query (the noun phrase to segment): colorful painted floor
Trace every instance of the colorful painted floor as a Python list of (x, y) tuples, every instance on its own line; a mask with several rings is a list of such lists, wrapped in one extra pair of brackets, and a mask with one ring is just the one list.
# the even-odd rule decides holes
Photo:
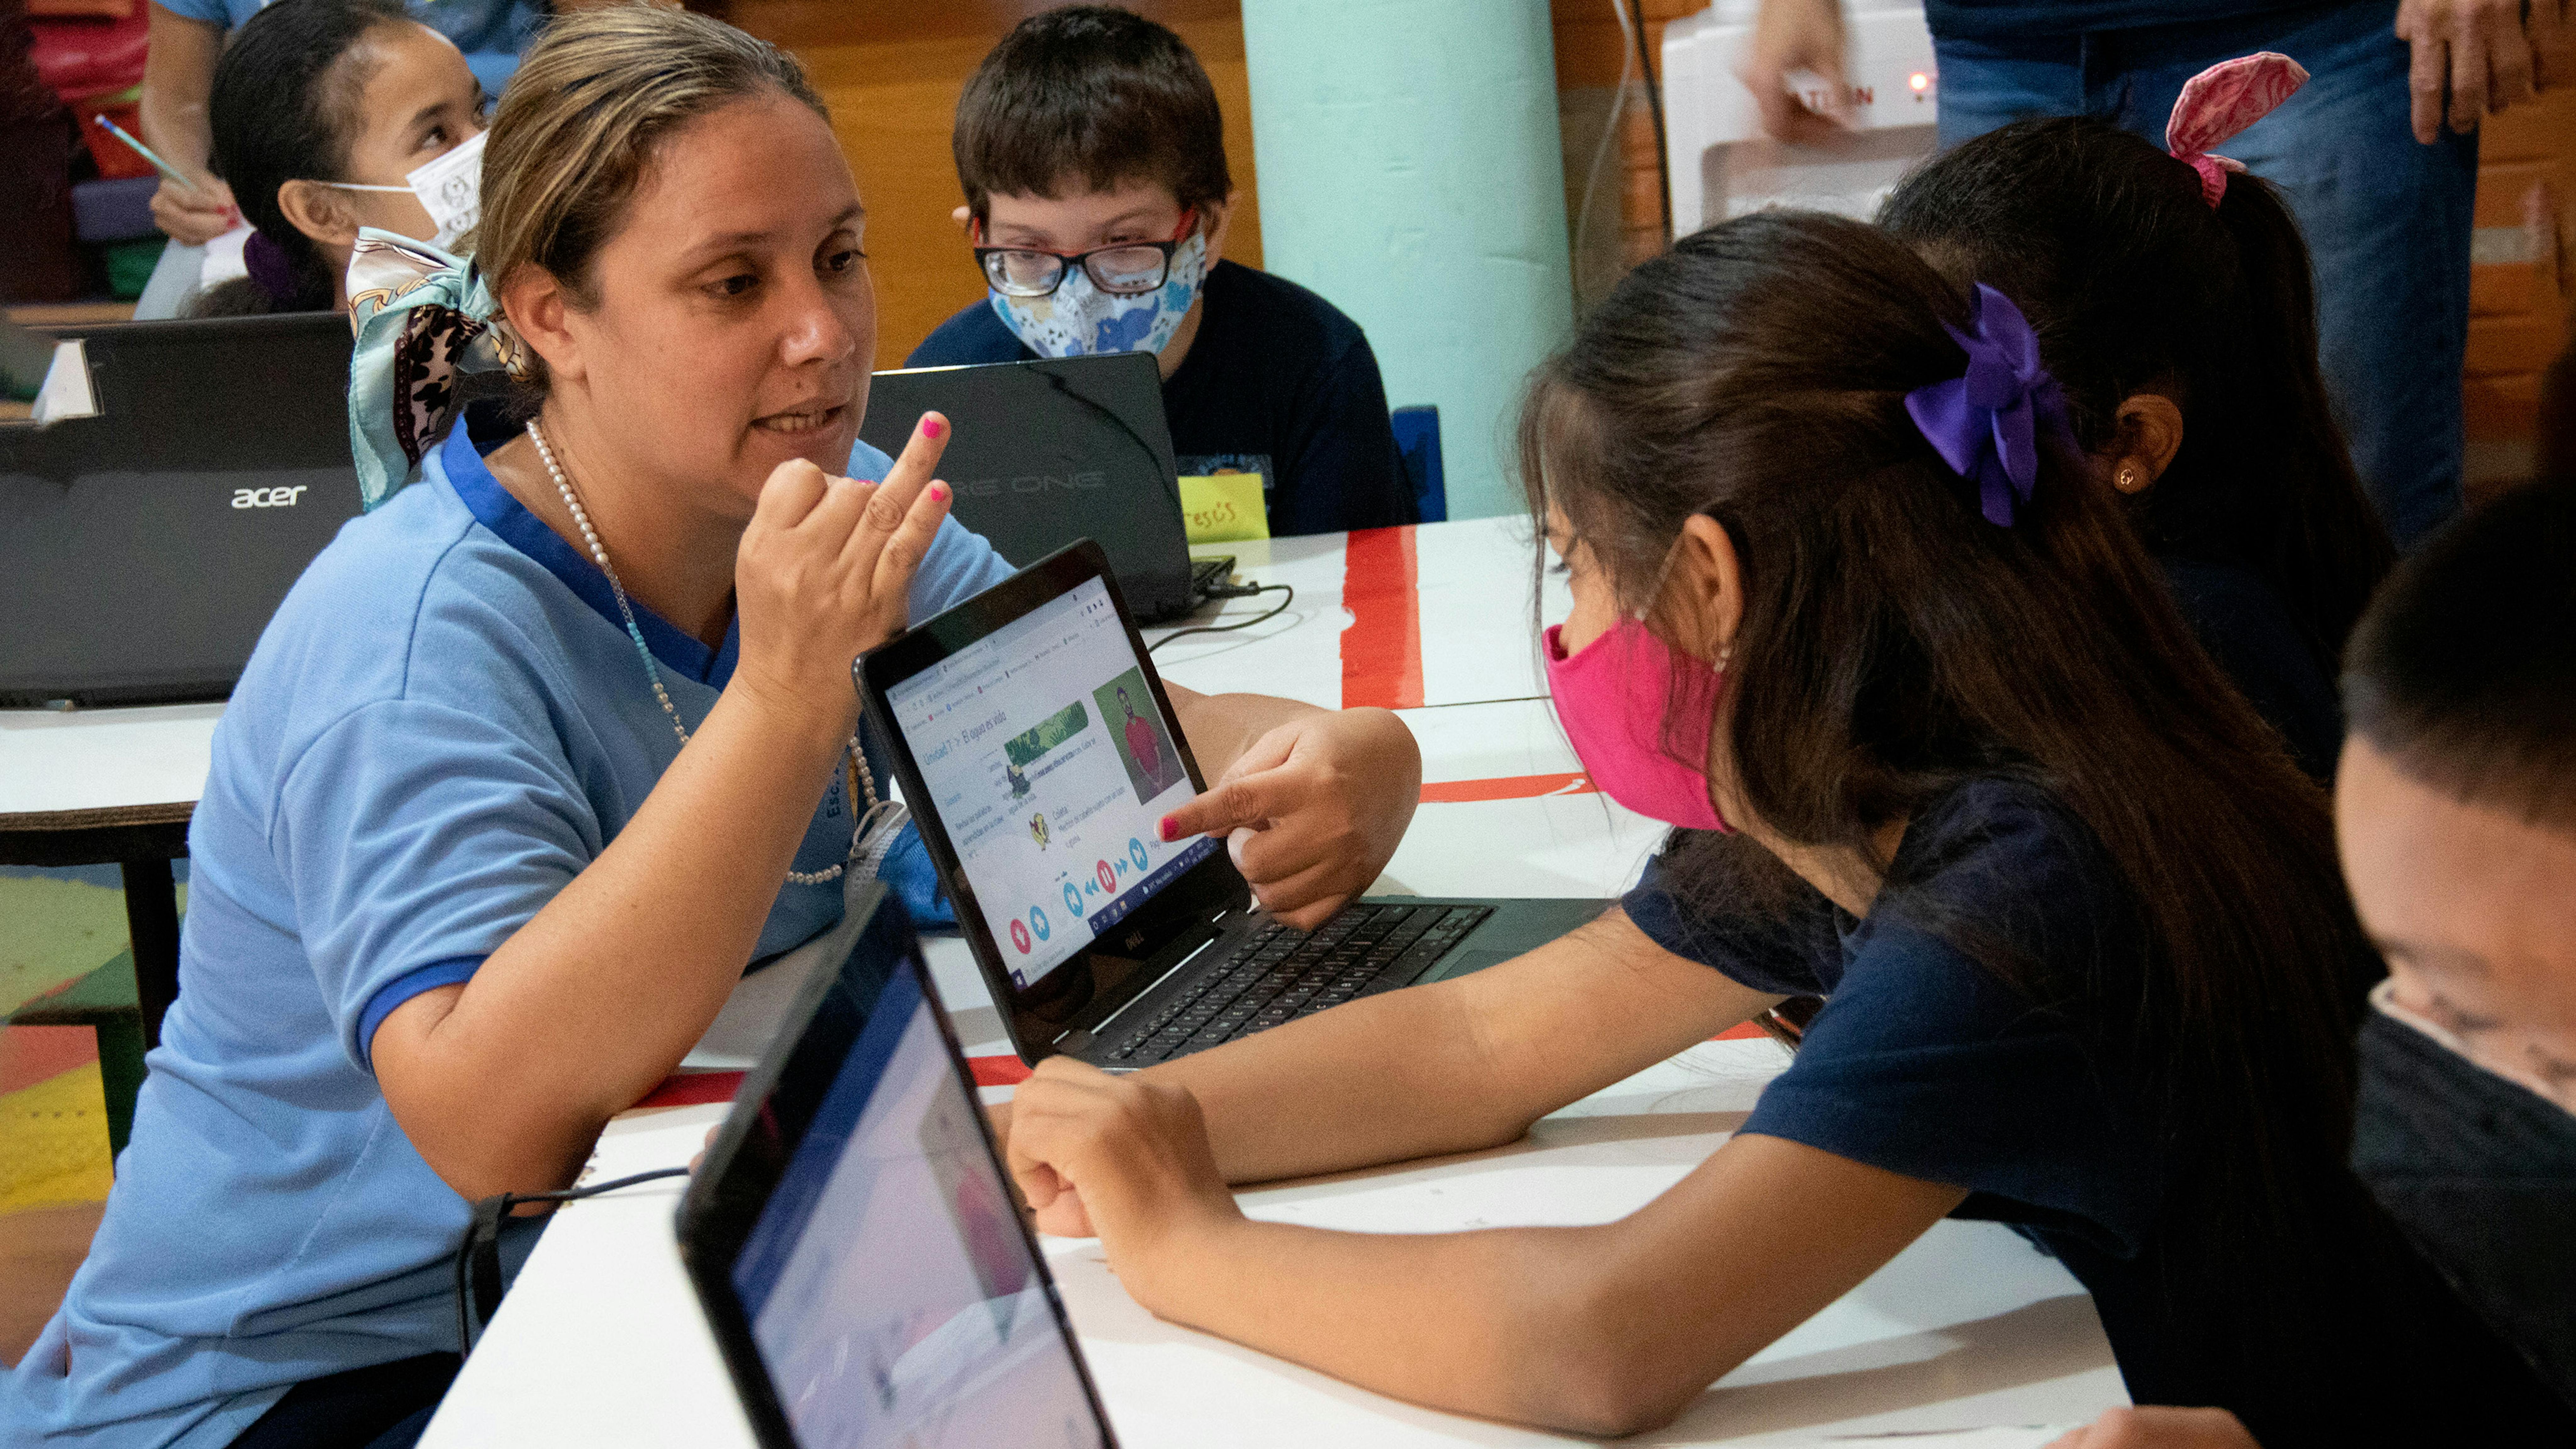
[[(0, 1026), (0, 1365), (14, 1364), (54, 1308), (87, 1246), (113, 1177), (95, 1035), (86, 1027)], [(56, 871), (0, 867), (0, 1017), (114, 963), (128, 948), (121, 892), (113, 866)]]

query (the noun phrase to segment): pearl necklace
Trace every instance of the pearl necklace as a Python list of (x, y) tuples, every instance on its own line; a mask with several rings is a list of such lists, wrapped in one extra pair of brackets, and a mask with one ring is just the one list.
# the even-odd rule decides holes
[[(641, 634), (631, 603), (580, 500), (534, 419), (530, 419), (525, 429), (586, 543), (593, 560), (609, 582), (628, 635), (643, 662), (653, 692), (683, 748), (691, 739), (660, 677), (657, 663)], [(845, 744), (851, 779), (857, 783), (867, 803), (854, 827), (848, 860), (859, 859), (872, 836), (877, 840), (876, 857), (889, 847), (905, 813), (899, 802), (880, 801), (870, 767), (854, 733)], [(785, 878), (793, 884), (827, 884), (844, 876), (847, 862), (814, 872), (788, 871)]]

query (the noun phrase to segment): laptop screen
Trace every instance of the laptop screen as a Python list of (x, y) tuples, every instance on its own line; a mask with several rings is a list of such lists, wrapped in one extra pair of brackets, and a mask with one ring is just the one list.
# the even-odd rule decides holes
[(780, 1405), (802, 1449), (882, 1444), (1097, 1448), (1104, 1437), (998, 1169), (911, 959), (897, 963), (733, 1263), (729, 1272)]
[(1024, 992), (1219, 847), (1208, 837), (1165, 844), (1158, 836), (1159, 817), (1197, 795), (1117, 608), (1100, 578), (1092, 577), (888, 690), (888, 702), (1015, 987)]

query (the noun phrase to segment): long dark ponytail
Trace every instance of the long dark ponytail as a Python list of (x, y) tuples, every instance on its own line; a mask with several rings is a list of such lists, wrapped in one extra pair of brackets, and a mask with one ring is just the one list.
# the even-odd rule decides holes
[(2197, 173), (2150, 143), (2099, 118), (2058, 118), (2016, 123), (1970, 140), (1915, 170), (1889, 195), (1878, 221), (1962, 282), (1980, 280), (2012, 296), (2034, 326), (2047, 364), (2066, 390), (2078, 441), (2090, 452), (2111, 445), (2118, 403), (2138, 391), (2166, 392), (2185, 412), (2185, 439), (2169, 467), (2135, 510), (2152, 549), (2246, 564), (2264, 576), (2304, 632), (2327, 677), (2334, 675), (2345, 638), (2395, 554), (2360, 486), (2319, 372), (2311, 263), (2293, 217), (2270, 185), (2251, 175), (2233, 174), (2215, 210), (2203, 198)]
[[(1984, 520), (1973, 487), (1943, 465), (1903, 408), (1909, 390), (1962, 373), (1965, 357), (1942, 324), (1968, 325), (1965, 297), (1919, 257), (1875, 227), (1818, 215), (1773, 211), (1708, 228), (1632, 272), (1534, 382), (1520, 430), (1521, 465), (1534, 509), (1557, 508), (1631, 608), (1645, 599), (1685, 518), (1704, 513), (1727, 528), (1740, 560), (1746, 606), (1730, 660), (1727, 729), (1735, 780), (1764, 824), (1800, 845), (1848, 847), (1885, 868), (1877, 837), (1971, 776), (2014, 775), (2042, 787), (2092, 833), (2126, 883), (2151, 956), (2141, 983), (2069, 982), (1961, 920), (1926, 923), (2045, 1008), (2091, 994), (2100, 1046), (2156, 1084), (2152, 1128), (2207, 1189), (2176, 1227), (2195, 1288), (2314, 1325), (2329, 1254), (2349, 1254), (2368, 1212), (2340, 1168), (2353, 1088), (2351, 1045), (2371, 958), (2341, 887), (2326, 799), (2192, 639), (2117, 500), (2070, 455), (2045, 461), (2035, 496), (2009, 528)], [(1684, 894), (1743, 865), (1736, 837), (1685, 835), (1666, 863)]]
[(212, 141), (211, 168), (226, 181), (272, 261), (254, 259), (253, 276), (212, 288), (194, 308), (200, 317), (332, 309), (338, 294), (337, 279), (319, 247), (286, 219), (277, 192), (289, 179), (330, 180), (344, 175), (366, 76), (350, 55), (364, 35), (381, 25), (407, 21), (399, 0), (279, 0), (244, 23), (217, 62), (208, 104)]

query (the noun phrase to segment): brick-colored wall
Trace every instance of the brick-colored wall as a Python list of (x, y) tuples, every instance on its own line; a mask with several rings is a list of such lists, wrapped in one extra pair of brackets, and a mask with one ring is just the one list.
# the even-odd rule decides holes
[(2469, 340), (2464, 381), (2472, 493), (2520, 478), (2530, 467), (2541, 374), (2566, 343), (2569, 306), (2576, 295), (2576, 172), (2576, 88), (2550, 93), (2538, 103), (2487, 119), (2481, 138)]

